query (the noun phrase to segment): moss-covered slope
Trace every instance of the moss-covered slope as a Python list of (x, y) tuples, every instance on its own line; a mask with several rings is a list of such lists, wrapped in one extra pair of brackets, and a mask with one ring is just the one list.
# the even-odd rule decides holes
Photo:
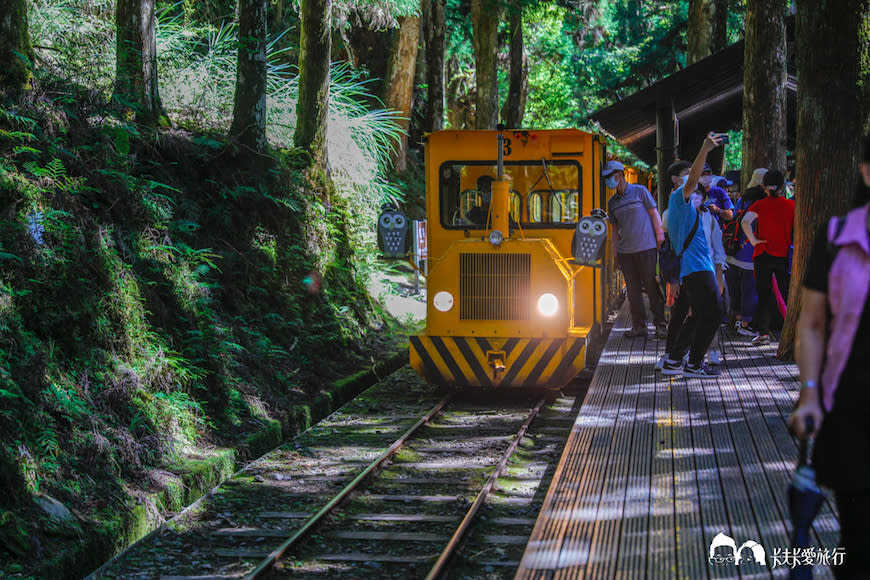
[(332, 380), (373, 363), (381, 324), (359, 282), (355, 254), (347, 235), (354, 217), (325, 179), (293, 167), (294, 152), (275, 152), (272, 158), (253, 161), (219, 137), (167, 130), (154, 135), (110, 116), (79, 94), (56, 88), (22, 103), (0, 103), (0, 489), (0, 574), (51, 575), (72, 562), (81, 573), (144, 532), (142, 522), (157, 522), (160, 512), (176, 510), (245, 455), (307, 425), (311, 418), (310, 404)]

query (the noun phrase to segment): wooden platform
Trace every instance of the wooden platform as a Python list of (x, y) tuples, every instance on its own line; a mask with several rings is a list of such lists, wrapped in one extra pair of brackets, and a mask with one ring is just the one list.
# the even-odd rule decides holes
[[(789, 576), (783, 564), (773, 567), (775, 551), (787, 548), (791, 529), (786, 492), (797, 456), (797, 445), (785, 423), (798, 394), (797, 367), (775, 359), (775, 346), (753, 347), (748, 338), (723, 330), (724, 361), (719, 379), (689, 379), (663, 376), (653, 368), (664, 349), (664, 340), (623, 337), (630, 323), (626, 304), (616, 320), (532, 534), (516, 578), (778, 578)], [(709, 563), (712, 538), (721, 533), (731, 536), (738, 547), (753, 539), (765, 549), (765, 563)], [(814, 541), (816, 549), (836, 547), (838, 532), (833, 499), (829, 499), (816, 519)], [(833, 578), (828, 566), (816, 566), (815, 578)]]

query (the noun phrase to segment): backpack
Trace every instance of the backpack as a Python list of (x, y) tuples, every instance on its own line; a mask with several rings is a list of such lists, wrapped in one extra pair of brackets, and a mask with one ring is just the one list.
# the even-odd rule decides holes
[(744, 208), (736, 212), (733, 219), (724, 223), (722, 234), (722, 244), (726, 255), (731, 256), (735, 256), (743, 247), (747, 241), (741, 226), (741, 222), (748, 209)]
[(696, 220), (685, 241), (682, 250), (679, 254), (674, 250), (672, 243), (667, 232), (665, 232), (665, 239), (659, 250), (659, 268), (662, 279), (665, 283), (679, 283), (680, 279), (680, 268), (681, 256), (687, 249), (699, 226), (699, 214), (696, 214)]

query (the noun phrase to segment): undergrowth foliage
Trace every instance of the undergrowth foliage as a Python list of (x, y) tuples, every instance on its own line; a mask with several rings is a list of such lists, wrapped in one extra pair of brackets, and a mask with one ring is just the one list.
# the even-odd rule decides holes
[(337, 357), (358, 368), (369, 355), (365, 345), (382, 322), (361, 284), (373, 255), (375, 213), (383, 201), (402, 195), (380, 176), (397, 133), (393, 113), (362, 106), (371, 99), (364, 84), (347, 68), (335, 67), (331, 98), (329, 144), (333, 178), (298, 171), (292, 140), (296, 94), (295, 69), (281, 63), (282, 51), (270, 53), (268, 130), (275, 163), (267, 171), (247, 169), (223, 134), (229, 124), (235, 69), (235, 26), (197, 27), (162, 13), (159, 27), (161, 94), (175, 128), (152, 134), (115, 115), (105, 104), (112, 86), (112, 2), (37, 1), (31, 4), (34, 44), (41, 47), (38, 90), (25, 103), (0, 103), (0, 482), (0, 573), (28, 573), (28, 567), (51, 553), (57, 567), (82, 530), (48, 533), (46, 515), (30, 507), (29, 499), (45, 493), (76, 509), (109, 547), (122, 542), (120, 507), (141, 502), (140, 491), (166, 484), (154, 474), (210, 446), (236, 445), (264, 425), (279, 423), (285, 431), (303, 427), (292, 409), (343, 371)]

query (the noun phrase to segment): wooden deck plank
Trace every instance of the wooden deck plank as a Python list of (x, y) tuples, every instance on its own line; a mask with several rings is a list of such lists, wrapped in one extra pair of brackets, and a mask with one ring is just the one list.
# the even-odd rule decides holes
[[(657, 377), (652, 368), (663, 348), (663, 341), (623, 338), (628, 318), (624, 307), (611, 334), (568, 442), (515, 578), (778, 578), (788, 576), (785, 568), (771, 570), (767, 565), (745, 564), (738, 567), (707, 562), (710, 541), (719, 532), (733, 537), (738, 547), (748, 540), (757, 540), (767, 551), (767, 564), (774, 549), (787, 547), (790, 528), (786, 492), (797, 455), (797, 443), (788, 431), (787, 420), (797, 395), (796, 366), (774, 359), (773, 347), (753, 347), (729, 332), (724, 343), (725, 364), (718, 380)], [(819, 548), (836, 546), (836, 516), (831, 503), (825, 505), (815, 528)], [(816, 578), (832, 578), (830, 570), (817, 567)]]

